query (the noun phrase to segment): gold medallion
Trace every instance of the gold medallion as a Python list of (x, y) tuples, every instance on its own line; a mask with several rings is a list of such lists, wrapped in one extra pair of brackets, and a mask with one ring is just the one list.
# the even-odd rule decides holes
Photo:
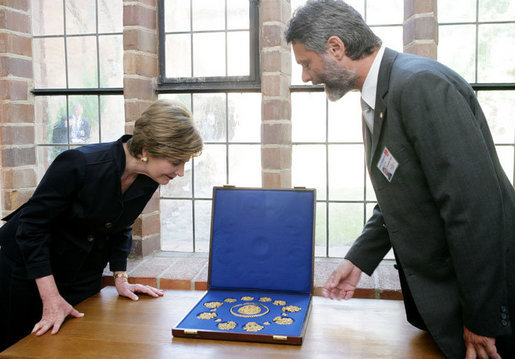
[(253, 322), (249, 322), (242, 328), (246, 331), (251, 332), (256, 332), (261, 330), (265, 327), (260, 325), (257, 323)]
[(208, 312), (203, 312), (198, 315), (197, 318), (205, 320), (208, 320), (217, 317), (217, 315), (216, 313)]
[(257, 317), (265, 315), (269, 312), (269, 308), (262, 304), (258, 303), (244, 303), (233, 306), (230, 310), (231, 314), (240, 317)]
[(215, 301), (213, 302), (208, 302), (204, 303), (204, 306), (208, 308), (217, 308), (223, 305), (223, 304), (224, 303)]
[(293, 323), (293, 319), (288, 317), (283, 317), (279, 316), (273, 319), (273, 320), (276, 324), (283, 325), (289, 325)]
[(218, 324), (218, 328), (222, 330), (231, 330), (235, 328), (237, 324), (233, 321), (227, 321), (229, 322), (220, 323)]
[(286, 312), (291, 312), (291, 313), (300, 311), (301, 309), (300, 307), (293, 305), (288, 305), (290, 306), (286, 306), (281, 309)]

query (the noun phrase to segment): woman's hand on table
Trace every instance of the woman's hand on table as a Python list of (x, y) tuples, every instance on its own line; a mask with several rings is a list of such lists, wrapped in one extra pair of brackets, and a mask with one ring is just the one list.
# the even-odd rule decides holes
[(132, 284), (128, 282), (127, 275), (122, 272), (115, 272), (115, 286), (120, 296), (126, 297), (132, 300), (136, 301), (140, 298), (134, 293), (143, 293), (155, 297), (163, 296), (165, 291), (151, 286), (139, 284)]
[(52, 328), (51, 334), (56, 334), (59, 330), (62, 324), (68, 315), (78, 318), (85, 316), (70, 305), (58, 292), (53, 276), (48, 276), (36, 279), (36, 283), (42, 300), (43, 306), (42, 318), (33, 328), (32, 332), (39, 336), (45, 333)]

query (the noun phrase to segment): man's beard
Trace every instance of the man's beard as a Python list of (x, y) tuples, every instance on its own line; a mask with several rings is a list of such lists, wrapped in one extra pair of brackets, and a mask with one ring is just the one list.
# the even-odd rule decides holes
[(355, 71), (348, 70), (339, 64), (333, 58), (326, 54), (323, 54), (321, 58), (324, 68), (324, 73), (319, 75), (317, 80), (317, 84), (323, 83), (325, 86), (325, 91), (328, 99), (333, 102), (338, 100), (348, 92), (357, 89), (357, 83), (359, 78)]

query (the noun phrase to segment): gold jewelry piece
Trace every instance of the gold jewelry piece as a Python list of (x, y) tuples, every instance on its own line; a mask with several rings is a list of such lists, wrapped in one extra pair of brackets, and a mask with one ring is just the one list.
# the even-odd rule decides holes
[(219, 318), (214, 321), (216, 322), (221, 322), (222, 320), (223, 319)]
[(217, 315), (216, 313), (206, 312), (202, 312), (204, 313), (200, 313), (197, 317), (198, 319), (202, 319), (207, 320), (217, 317)]
[(233, 321), (229, 321), (227, 322), (218, 324), (218, 328), (222, 330), (231, 330), (235, 328), (237, 324)]
[(250, 301), (254, 300), (254, 297), (249, 296), (245, 296), (240, 299), (243, 301)]
[(208, 308), (217, 308), (223, 305), (223, 304), (224, 303), (215, 301), (213, 302), (208, 302), (204, 303), (204, 306)]
[(253, 317), (259, 317), (264, 315), (269, 312), (269, 308), (262, 304), (258, 303), (244, 303), (233, 306), (230, 310), (231, 314), (235, 315), (235, 316), (248, 318)]
[(272, 320), (277, 324), (282, 325), (289, 325), (293, 323), (293, 319), (288, 317), (284, 318), (280, 316), (277, 317)]
[(119, 272), (121, 273), (117, 273), (113, 275), (114, 279), (116, 279), (122, 277), (127, 279), (128, 278), (128, 274), (125, 272)]
[(270, 302), (272, 299), (268, 297), (262, 297), (258, 300), (261, 302)]
[(148, 162), (148, 158), (146, 156), (142, 156), (144, 157), (141, 157), (141, 161), (144, 162)]
[(265, 327), (260, 325), (257, 323), (253, 322), (249, 322), (242, 328), (246, 331), (251, 332), (256, 332), (261, 330)]
[(266, 325), (270, 325), (270, 322), (267, 321), (262, 324)]
[(297, 312), (301, 310), (301, 308), (297, 306), (293, 305), (288, 305), (290, 306), (283, 307), (282, 310), (286, 312)]
[(286, 301), (282, 300), (275, 300), (273, 303), (274, 305), (281, 306), (286, 304)]
[(224, 302), (231, 303), (233, 303), (237, 301), (237, 299), (233, 298), (228, 298), (224, 299)]

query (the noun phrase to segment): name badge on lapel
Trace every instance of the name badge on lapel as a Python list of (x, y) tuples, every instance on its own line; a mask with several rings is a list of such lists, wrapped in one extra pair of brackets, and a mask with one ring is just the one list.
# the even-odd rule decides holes
[(390, 183), (392, 179), (399, 164), (398, 163), (389, 150), (385, 147), (379, 160), (376, 166)]

